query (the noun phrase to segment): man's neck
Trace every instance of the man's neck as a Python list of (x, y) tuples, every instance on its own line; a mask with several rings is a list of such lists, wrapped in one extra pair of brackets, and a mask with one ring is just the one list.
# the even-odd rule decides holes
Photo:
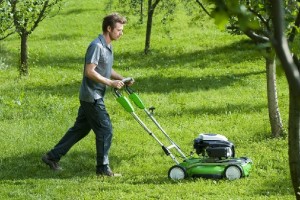
[(108, 32), (107, 33), (103, 33), (103, 35), (105, 39), (107, 45), (110, 45), (111, 41), (111, 39)]

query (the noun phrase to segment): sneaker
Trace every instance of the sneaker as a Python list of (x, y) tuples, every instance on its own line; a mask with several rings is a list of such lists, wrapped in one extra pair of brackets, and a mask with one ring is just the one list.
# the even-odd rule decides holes
[(59, 166), (58, 162), (55, 161), (51, 159), (50, 158), (46, 153), (43, 157), (42, 155), (42, 161), (46, 164), (53, 170), (58, 171), (63, 169)]
[(119, 174), (113, 173), (109, 166), (103, 166), (103, 169), (98, 169), (96, 173), (98, 176), (102, 176), (115, 177), (120, 177), (123, 175)]

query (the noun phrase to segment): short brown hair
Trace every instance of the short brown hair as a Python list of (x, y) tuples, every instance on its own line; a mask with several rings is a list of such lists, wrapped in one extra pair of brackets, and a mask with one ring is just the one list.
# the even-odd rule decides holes
[(109, 15), (108, 15), (105, 17), (104, 17), (102, 25), (102, 30), (103, 32), (107, 32), (107, 28), (110, 26), (113, 30), (115, 28), (115, 24), (117, 23), (126, 24), (127, 21), (126, 18), (117, 13), (113, 13)]

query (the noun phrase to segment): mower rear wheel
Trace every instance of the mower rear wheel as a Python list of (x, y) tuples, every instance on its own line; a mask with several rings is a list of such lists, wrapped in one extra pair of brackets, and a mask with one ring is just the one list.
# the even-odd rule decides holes
[(183, 167), (179, 165), (175, 165), (173, 166), (169, 169), (168, 176), (170, 178), (173, 180), (178, 180), (185, 179), (187, 176), (186, 169)]
[(230, 180), (238, 179), (242, 177), (242, 171), (240, 167), (236, 165), (230, 165), (226, 167), (225, 170), (224, 174), (227, 179)]

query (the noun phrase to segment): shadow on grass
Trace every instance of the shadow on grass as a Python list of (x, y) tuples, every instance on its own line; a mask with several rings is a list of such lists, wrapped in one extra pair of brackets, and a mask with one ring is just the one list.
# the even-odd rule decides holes
[(271, 179), (270, 181), (262, 183), (261, 187), (260, 187), (256, 189), (256, 194), (261, 194), (259, 195), (267, 197), (273, 195), (279, 196), (278, 197), (279, 199), (280, 195), (294, 195), (293, 191), (293, 187), (290, 179), (284, 178), (281, 179), (276, 181), (275, 181)]
[[(258, 55), (255, 45), (248, 40), (242, 40), (226, 46), (222, 46), (204, 50), (191, 51), (187, 52), (185, 51), (181, 52), (180, 48), (178, 51), (172, 49), (165, 51), (166, 49), (154, 50), (148, 55), (144, 55), (143, 50), (139, 52), (121, 52), (115, 51), (115, 60), (118, 61), (122, 60), (122, 65), (127, 68), (153, 68), (160, 67), (160, 69), (173, 67), (174, 65), (183, 67), (187, 66), (194, 68), (205, 68), (209, 66), (219, 66), (222, 60), (231, 62), (229, 64), (240, 63), (246, 60), (253, 60), (253, 56)], [(79, 57), (71, 53), (66, 53), (62, 52), (58, 55), (54, 55), (48, 54), (40, 55), (35, 58), (29, 58), (29, 65), (41, 66), (42, 68), (44, 65), (62, 68), (70, 68), (70, 66), (82, 66), (84, 61), (84, 55)], [(75, 33), (71, 34), (56, 34), (45, 37), (44, 40), (70, 40), (74, 41), (74, 38), (80, 38), (81, 36)], [(18, 53), (13, 53), (17, 51), (5, 49), (5, 48), (1, 46), (0, 53), (6, 57), (9, 57), (9, 64), (17, 61), (19, 57)], [(83, 12), (87, 12), (90, 10), (82, 9), (76, 9), (64, 14), (71, 14)], [(170, 51), (174, 51), (177, 53), (170, 53)], [(34, 52), (32, 52), (33, 57), (35, 57)], [(228, 66), (228, 62), (223, 64)]]
[(232, 75), (234, 74), (219, 76), (193, 77), (178, 77), (173, 78), (163, 77), (158, 75), (136, 80), (136, 82), (139, 84), (132, 87), (144, 92), (149, 93), (153, 92), (156, 93), (168, 93), (173, 91), (182, 92), (190, 92), (197, 91), (214, 89), (218, 89), (229, 86), (235, 83), (248, 76), (259, 75), (265, 73), (265, 71), (255, 72), (238, 74)]
[[(179, 66), (193, 68), (205, 68), (209, 66), (215, 66), (220, 67), (220, 63), (224, 60), (224, 67), (236, 63), (240, 63), (246, 60), (253, 60), (253, 56), (258, 55), (255, 51), (255, 46), (247, 40), (243, 40), (226, 46), (217, 47), (209, 49), (187, 52), (183, 52), (169, 53), (173, 50), (164, 51), (164, 49), (160, 50), (152, 50), (151, 54), (145, 55), (142, 50), (135, 52), (125, 52), (119, 53), (116, 48), (114, 55), (116, 63), (121, 61), (121, 65), (114, 68), (124, 67), (125, 69), (136, 68), (144, 68), (146, 69), (159, 67), (161, 70), (170, 68), (174, 66)], [(63, 53), (56, 55), (51, 55), (47, 54), (39, 56), (37, 64), (42, 62), (41, 67), (45, 64), (55, 67), (63, 68), (67, 68), (74, 65), (78, 66), (83, 64), (84, 56), (79, 57), (73, 54), (61, 52)], [(48, 36), (44, 39), (58, 40), (62, 39), (69, 40), (74, 40), (74, 37), (80, 38), (80, 35), (57, 34), (59, 35)], [(230, 63), (226, 63), (226, 61), (230, 61)]]
[[(264, 71), (259, 72), (248, 73), (233, 75), (213, 77), (202, 77), (196, 78), (186, 77), (172, 78), (162, 77), (158, 75), (136, 80), (137, 84), (133, 86), (133, 90), (140, 91), (143, 93), (161, 93), (161, 94), (173, 92), (192, 92), (197, 91), (214, 89), (218, 89), (229, 86), (240, 80), (240, 79), (248, 76), (257, 75), (264, 73)], [(48, 85), (30, 86), (26, 88), (26, 92), (31, 92), (39, 94), (45, 93), (53, 95), (69, 96), (73, 96), (78, 94), (81, 81), (82, 80), (78, 80), (74, 83), (66, 83), (58, 85)], [(243, 105), (238, 106), (232, 105), (230, 107), (237, 107), (234, 110), (238, 109), (242, 106), (248, 107), (250, 110), (249, 106)], [(110, 92), (110, 90), (107, 91)]]
[(259, 142), (263, 141), (276, 140), (286, 140), (288, 136), (287, 131), (286, 129), (282, 137), (276, 137), (272, 134), (271, 130), (267, 130), (269, 131), (255, 132), (253, 132), (250, 138), (250, 141)]
[[(198, 108), (183, 108), (184, 110), (181, 109), (169, 111), (168, 113), (160, 113), (166, 117), (171, 116), (184, 114), (185, 115), (189, 115), (193, 116), (198, 115), (211, 115), (230, 114), (236, 113), (247, 114), (261, 112), (261, 110), (266, 109), (266, 105), (264, 104), (254, 106), (250, 104), (244, 104), (246, 103), (238, 104), (232, 104), (228, 103), (222, 107), (214, 107), (214, 108), (206, 106), (204, 108), (203, 106)], [(166, 114), (169, 116), (165, 116)]]
[[(195, 183), (195, 185), (198, 181), (200, 186), (201, 185), (205, 184), (205, 182), (210, 183), (205, 187), (212, 188), (216, 188), (218, 185), (218, 183), (222, 184), (226, 184), (231, 185), (235, 183), (233, 182), (239, 182), (239, 180), (234, 180), (232, 181), (224, 179), (216, 179), (194, 178), (187, 178), (183, 180), (181, 180), (175, 181), (161, 176), (159, 177), (151, 177), (140, 180), (136, 180), (131, 183), (134, 185), (138, 185), (159, 184), (166, 184), (179, 185), (184, 184)], [(293, 195), (293, 190), (291, 189), (292, 187), (289, 179), (285, 179), (275, 180), (270, 179), (270, 181), (265, 181), (265, 183), (262, 179), (261, 187), (259, 187), (255, 189), (251, 187), (252, 183), (250, 183), (252, 180), (249, 181), (252, 192), (253, 190), (257, 196), (263, 196), (267, 198), (269, 196), (273, 196), (275, 195), (280, 197), (282, 195)], [(251, 174), (250, 177), (246, 177), (241, 179), (251, 179)], [(212, 185), (211, 182), (215, 182)]]
[(62, 16), (69, 15), (79, 15), (85, 12), (89, 12), (94, 11), (98, 12), (100, 10), (97, 8), (76, 8), (74, 9), (70, 9), (65, 12), (60, 12), (59, 15), (64, 15)]
[[(26, 154), (19, 156), (9, 157), (1, 159), (0, 166), (1, 171), (0, 176), (0, 180), (5, 181), (12, 181), (31, 179), (68, 179), (76, 177), (81, 177), (96, 176), (96, 152), (80, 151), (71, 151), (67, 155), (62, 157), (59, 165), (64, 169), (60, 171), (54, 171), (50, 169), (47, 165), (42, 162), (41, 158), (45, 152), (34, 152)], [(127, 160), (129, 161), (138, 155), (131, 154), (130, 156), (120, 156), (110, 155), (110, 164), (112, 168), (121, 165), (122, 160)]]
[(41, 39), (40, 40), (40, 41), (47, 40), (58, 41), (67, 40), (71, 40), (73, 41), (78, 40), (82, 37), (84, 37), (80, 34), (72, 34), (72, 35), (65, 33), (54, 33), (50, 35), (46, 35)]
[(1, 57), (0, 55), (1, 62), (3, 62), (9, 67), (16, 66), (18, 65), (19, 55), (17, 52), (13, 51), (10, 50), (5, 47), (0, 43), (0, 53)]
[(43, 163), (41, 159), (43, 153), (37, 152), (26, 154), (21, 156), (9, 157), (2, 159), (0, 166), (1, 170), (0, 179), (3, 180), (14, 180), (37, 179), (49, 179), (47, 178), (56, 179), (64, 179), (76, 177), (81, 177), (90, 175), (95, 173), (95, 166), (94, 164), (95, 160), (95, 156), (88, 152), (78, 152), (74, 151), (76, 152), (71, 152), (61, 160), (61, 164), (64, 170), (60, 171), (55, 171), (51, 170), (48, 166)]
[[(216, 77), (204, 77), (194, 78), (188, 77), (172, 78), (162, 77), (158, 75), (136, 80), (137, 84), (133, 86), (133, 90), (140, 91), (143, 93), (161, 93), (161, 94), (173, 92), (192, 92), (197, 91), (214, 89), (218, 89), (229, 86), (240, 80), (240, 78), (260, 74), (265, 72), (262, 71), (260, 72), (256, 72), (250, 73), (240, 74), (233, 76), (225, 76), (227, 75)], [(79, 90), (81, 82), (81, 80), (78, 80), (74, 83), (67, 83), (56, 85), (48, 85), (30, 86), (26, 87), (26, 92), (40, 94), (46, 93), (47, 94), (63, 96), (71, 96), (78, 95)], [(237, 107), (233, 109), (239, 109), (242, 105), (239, 106), (231, 105), (231, 107)], [(109, 88), (107, 92), (111, 92)], [(249, 108), (249, 106), (244, 105)]]
[[(2, 183), (17, 185), (28, 184), (23, 180), (34, 179), (38, 180), (43, 179), (66, 179), (81, 178), (95, 176), (95, 153), (84, 151), (73, 151), (68, 153), (60, 162), (64, 170), (57, 172), (50, 170), (41, 160), (42, 152), (35, 152), (27, 154), (21, 156), (9, 157), (1, 159), (0, 168), (1, 169), (0, 178)], [(170, 184), (181, 184), (200, 181), (202, 185), (204, 181), (213, 181), (210, 179), (194, 178), (189, 178), (179, 181), (173, 181), (167, 178), (165, 174), (163, 175), (155, 171), (153, 173), (147, 172), (147, 175), (140, 174), (136, 177), (129, 175), (123, 177), (117, 181), (121, 183), (123, 182), (127, 184), (137, 185)], [(290, 180), (286, 179), (275, 180), (269, 179), (261, 183), (261, 187), (257, 188), (255, 193), (262, 196), (275, 195), (291, 195), (292, 190), (286, 188), (291, 188)], [(128, 156), (111, 156), (111, 165), (116, 166), (120, 165), (122, 160), (127, 160), (129, 161), (134, 158)], [(216, 181), (226, 182), (227, 180), (222, 179)], [(133, 155), (134, 157), (139, 155)], [(251, 180), (251, 174), (249, 178)], [(215, 187), (214, 183), (213, 187)]]
[[(231, 63), (224, 63), (224, 67), (236, 63), (240, 63), (246, 60), (252, 60), (256, 50), (254, 45), (247, 40), (241, 40), (243, 41), (236, 42), (229, 45), (203, 50), (191, 52), (177, 52), (173, 54), (169, 52), (165, 52), (164, 49), (160, 50), (154, 50), (148, 56), (140, 52), (123, 52), (121, 53), (115, 52), (116, 61), (123, 60), (120, 67), (131, 68), (149, 68), (157, 68), (162, 73), (169, 73), (163, 71), (176, 66), (191, 68), (197, 68), (216, 67), (220, 68), (220, 64), (223, 60)], [(216, 87), (229, 84), (247, 75), (247, 74), (239, 74), (237, 75), (224, 75), (220, 77), (212, 77), (186, 78), (182, 77), (173, 79), (163, 78), (159, 75), (155, 77), (150, 77), (144, 80), (139, 80), (146, 86), (152, 86), (152, 84), (159, 84), (154, 90), (163, 90), (167, 86), (166, 90), (170, 91), (170, 87), (182, 89), (189, 91), (189, 87), (199, 89), (208, 89), (208, 86)], [(84, 54), (81, 58), (73, 54), (66, 53), (62, 53), (58, 55), (47, 54), (38, 56), (35, 58), (29, 58), (29, 65), (33, 65), (43, 67), (44, 65), (66, 69), (73, 69), (69, 66), (77, 66), (82, 68), (84, 61)], [(10, 59), (15, 59), (20, 56), (7, 49), (1, 48), (0, 53), (9, 56), (8, 63), (11, 64), (15, 61)], [(60, 34), (61, 35), (50, 36), (50, 40), (64, 39), (68, 40), (74, 39), (74, 35)], [(248, 75), (254, 75), (258, 72), (250, 73)], [(187, 87), (182, 85), (189, 84)], [(75, 37), (79, 37), (77, 34)], [(263, 73), (263, 71), (257, 73)]]
[[(9, 181), (7, 182), (14, 181), (14, 185), (20, 184), (24, 184), (20, 181), (31, 179), (72, 179), (77, 177), (81, 178), (87, 177), (96, 176), (95, 172), (96, 154), (95, 152), (81, 151), (71, 151), (61, 159), (60, 164), (63, 170), (59, 171), (54, 171), (50, 169), (47, 165), (42, 162), (41, 157), (46, 152), (33, 152), (19, 156), (16, 156), (4, 158), (1, 159), (0, 166), (1, 171), (0, 175), (0, 179), (2, 182)], [(129, 162), (134, 159), (138, 159), (139, 155), (138, 153), (134, 154), (122, 155), (110, 155), (110, 164), (113, 169), (120, 165), (125, 160)], [(154, 171), (150, 176), (143, 177), (143, 174), (138, 174), (139, 178), (143, 183), (148, 184), (155, 183), (160, 184), (168, 182), (169, 180), (166, 176), (156, 175)], [(120, 182), (124, 181), (124, 182), (128, 183), (128, 181), (134, 184), (138, 184), (139, 180), (134, 180), (133, 176), (125, 174), (124, 178), (120, 178)]]
[(65, 82), (67, 83), (56, 85), (48, 85), (30, 86), (26, 87), (26, 93), (28, 94), (32, 93), (33, 95), (36, 94), (43, 94), (52, 95), (65, 96), (69, 97), (70, 96), (76, 96), (76, 98), (79, 94), (79, 92), (81, 81), (82, 80), (78, 80), (78, 81), (71, 83)]
[[(197, 77), (182, 77), (174, 78), (162, 77), (158, 75), (145, 78), (137, 79), (136, 84), (132, 88), (137, 92), (141, 91), (143, 93), (157, 93), (164, 94), (172, 92), (185, 92), (185, 93), (204, 90), (205, 91), (215, 89), (220, 89), (234, 84), (235, 83), (248, 76), (253, 76), (265, 73), (261, 71), (259, 72), (247, 73), (232, 75), (217, 76)], [(49, 84), (45, 85), (31, 86), (26, 86), (25, 91), (27, 93), (44, 94), (48, 94), (62, 96), (71, 96), (78, 95), (79, 90), (81, 82), (81, 79), (71, 83), (67, 82), (62, 84), (51, 85)], [(231, 105), (231, 107), (237, 107), (233, 110), (239, 109), (242, 105), (239, 106)], [(8, 87), (7, 91), (8, 93), (10, 89)], [(244, 105), (248, 108), (249, 106)], [(107, 91), (110, 92), (110, 89)], [(2, 91), (5, 92), (5, 90)]]
[[(240, 40), (242, 41), (235, 42), (229, 45), (204, 49), (206, 50), (184, 51), (180, 52), (180, 49), (176, 50), (168, 49), (152, 50), (147, 56), (142, 52), (124, 52), (120, 53), (115, 49), (115, 60), (124, 60), (123, 62), (127, 64), (127, 60), (132, 64), (131, 68), (153, 68), (157, 67), (166, 68), (171, 67), (175, 65), (184, 67), (188, 65), (194, 68), (205, 68), (209, 65), (210, 66), (214, 66), (221, 67), (220, 64), (222, 61), (230, 61), (230, 64), (239, 63), (243, 62), (247, 60), (253, 60), (253, 57), (260, 56), (257, 52), (258, 51), (253, 43), (248, 40)], [(224, 65), (227, 64), (229, 63), (224, 62)], [(176, 53), (172, 53), (173, 50)]]

